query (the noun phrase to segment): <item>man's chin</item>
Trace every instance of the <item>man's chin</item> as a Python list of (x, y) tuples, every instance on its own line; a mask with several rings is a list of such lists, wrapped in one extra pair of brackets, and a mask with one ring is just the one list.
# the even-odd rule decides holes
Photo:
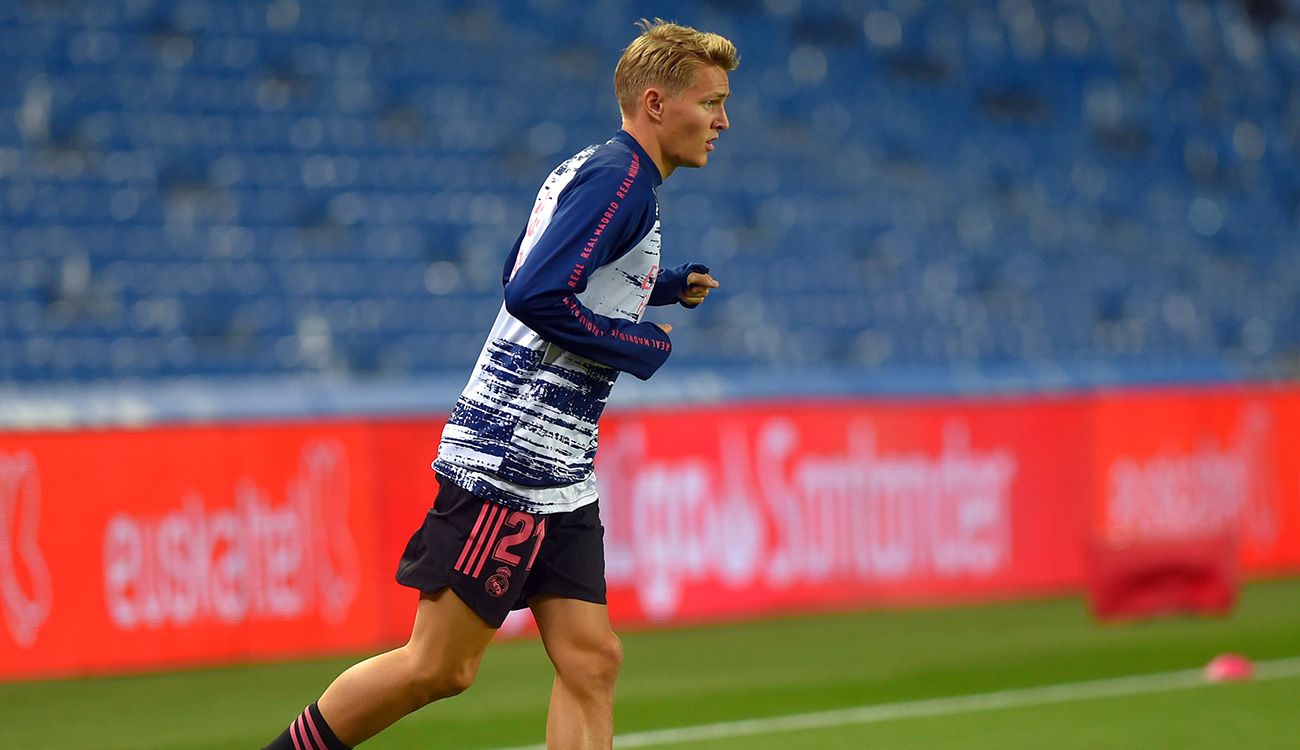
[(706, 166), (708, 162), (708, 154), (704, 154), (698, 157), (690, 159), (682, 159), (676, 162), (676, 166), (680, 168), (700, 168)]

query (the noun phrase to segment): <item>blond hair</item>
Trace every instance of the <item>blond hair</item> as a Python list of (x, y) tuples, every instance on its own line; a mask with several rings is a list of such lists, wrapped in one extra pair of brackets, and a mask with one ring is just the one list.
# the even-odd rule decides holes
[(657, 18), (652, 22), (642, 18), (637, 24), (643, 33), (632, 41), (624, 51), (616, 67), (614, 77), (615, 91), (623, 114), (630, 114), (635, 111), (637, 100), (647, 88), (662, 87), (669, 96), (677, 95), (691, 86), (700, 67), (713, 64), (727, 71), (735, 70), (740, 62), (734, 43), (717, 34), (699, 31)]

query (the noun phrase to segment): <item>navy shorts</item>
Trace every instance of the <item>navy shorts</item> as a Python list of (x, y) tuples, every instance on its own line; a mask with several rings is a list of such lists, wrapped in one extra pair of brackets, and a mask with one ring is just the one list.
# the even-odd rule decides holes
[(510, 610), (525, 608), (532, 597), (548, 595), (606, 604), (603, 533), (596, 502), (568, 512), (535, 514), (512, 509), (472, 494), (439, 475), (440, 490), (421, 527), (411, 537), (402, 556), (396, 578), (399, 583), (430, 594), (449, 587), (491, 627), (500, 627)]

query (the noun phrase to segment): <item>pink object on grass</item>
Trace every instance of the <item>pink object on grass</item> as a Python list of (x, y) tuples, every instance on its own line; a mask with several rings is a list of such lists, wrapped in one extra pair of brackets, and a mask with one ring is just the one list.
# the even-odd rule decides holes
[(1253, 664), (1247, 657), (1237, 654), (1220, 654), (1206, 665), (1204, 672), (1206, 680), (1212, 682), (1237, 681), (1250, 679), (1253, 673)]

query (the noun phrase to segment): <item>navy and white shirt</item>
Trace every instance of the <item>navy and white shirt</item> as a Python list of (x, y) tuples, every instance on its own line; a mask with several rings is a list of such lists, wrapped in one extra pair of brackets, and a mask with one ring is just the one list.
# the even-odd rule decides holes
[(647, 380), (665, 361), (672, 348), (668, 337), (658, 326), (642, 320), (646, 306), (675, 303), (691, 271), (709, 271), (697, 263), (661, 270), (657, 188), (663, 182), (655, 164), (632, 136), (621, 130), (605, 144), (588, 147), (558, 166), (541, 186), (526, 227), (508, 257), (503, 274), (504, 302), (470, 377), (444, 429), (434, 469), (468, 492), (519, 510), (542, 513), (573, 510), (597, 500), (593, 463), (598, 441), (598, 421), (619, 371)]

